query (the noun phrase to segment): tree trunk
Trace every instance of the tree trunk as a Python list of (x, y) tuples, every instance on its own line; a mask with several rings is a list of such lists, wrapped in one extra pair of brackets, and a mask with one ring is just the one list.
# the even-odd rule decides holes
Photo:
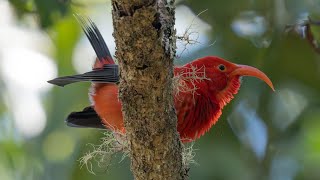
[(139, 180), (154, 179), (186, 179), (186, 172), (182, 164), (182, 147), (177, 130), (177, 119), (174, 108), (172, 91), (173, 61), (175, 54), (174, 6), (173, 1), (163, 0), (112, 0), (113, 10), (114, 35), (117, 49), (116, 56), (119, 62), (120, 72), (119, 96), (122, 103), (125, 127), (130, 149), (131, 165), (131, 169), (135, 179)]

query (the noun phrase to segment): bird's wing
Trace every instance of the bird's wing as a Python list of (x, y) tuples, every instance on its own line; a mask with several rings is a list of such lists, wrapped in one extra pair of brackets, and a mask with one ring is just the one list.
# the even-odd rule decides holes
[(73, 112), (69, 114), (66, 120), (67, 125), (71, 127), (91, 128), (95, 128), (106, 129), (97, 113), (96, 112), (93, 108), (93, 107), (90, 106), (85, 108), (82, 111), (78, 112)]
[(81, 74), (69, 76), (59, 77), (52, 80), (50, 80), (47, 82), (62, 87), (64, 86), (73, 83), (86, 81), (100, 83), (117, 83), (119, 80), (118, 69), (118, 65), (114, 64), (107, 64), (102, 67), (104, 68), (94, 69), (91, 71)]

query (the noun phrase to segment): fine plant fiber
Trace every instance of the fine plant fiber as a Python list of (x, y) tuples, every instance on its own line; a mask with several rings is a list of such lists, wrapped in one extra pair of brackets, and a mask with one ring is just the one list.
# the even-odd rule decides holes
[[(79, 159), (81, 168), (84, 167), (91, 173), (95, 175), (96, 170), (95, 168), (107, 170), (112, 164), (112, 159), (118, 154), (122, 154), (119, 163), (121, 163), (125, 158), (129, 156), (129, 148), (127, 139), (125, 135), (116, 132), (108, 131), (103, 133), (104, 136), (101, 139), (101, 144), (96, 145), (92, 144), (88, 144), (92, 149), (86, 153)], [(196, 149), (194, 149), (194, 142), (186, 144), (183, 144), (182, 155), (182, 161), (184, 169), (190, 169), (190, 165), (195, 164), (197, 165), (197, 163), (194, 159)]]

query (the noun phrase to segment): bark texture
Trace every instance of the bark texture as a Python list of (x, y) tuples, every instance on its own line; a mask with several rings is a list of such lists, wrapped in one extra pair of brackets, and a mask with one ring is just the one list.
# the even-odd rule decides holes
[(116, 56), (119, 62), (120, 72), (119, 96), (122, 103), (125, 127), (130, 148), (131, 164), (131, 169), (135, 179), (139, 180), (154, 179), (186, 179), (186, 174), (182, 162), (182, 147), (177, 130), (177, 120), (174, 108), (172, 91), (173, 61), (175, 54), (174, 6), (173, 1), (161, 0), (112, 0), (113, 10), (114, 34), (117, 49)]

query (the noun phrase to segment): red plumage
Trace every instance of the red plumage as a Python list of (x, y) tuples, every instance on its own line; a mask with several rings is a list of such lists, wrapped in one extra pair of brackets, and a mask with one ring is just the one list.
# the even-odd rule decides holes
[[(181, 67), (174, 67), (174, 103), (177, 115), (178, 123), (177, 129), (183, 142), (187, 142), (197, 139), (210, 129), (215, 124), (222, 113), (223, 107), (231, 101), (240, 88), (240, 76), (254, 76), (264, 81), (274, 90), (272, 83), (268, 77), (262, 72), (255, 68), (244, 65), (238, 65), (218, 57), (212, 56), (207, 56), (193, 61)], [(118, 97), (118, 86), (115, 84), (118, 80), (118, 68), (115, 64), (111, 56), (107, 46), (95, 24), (90, 19), (86, 21), (83, 17), (77, 16), (78, 20), (81, 24), (97, 55), (97, 57), (92, 71), (83, 74), (58, 78), (48, 82), (61, 86), (80, 81), (88, 81), (92, 82), (91, 89), (89, 94), (92, 104), (91, 106), (86, 108), (80, 112), (73, 112), (68, 116), (67, 120), (68, 126), (81, 127), (90, 127), (101, 128), (101, 122), (109, 129), (121, 133), (125, 133), (125, 131), (121, 109), (121, 103)]]
[[(175, 83), (175, 105), (178, 121), (178, 125), (177, 129), (180, 134), (181, 139), (185, 142), (191, 141), (197, 139), (210, 129), (212, 125), (216, 123), (222, 112), (223, 107), (233, 99), (233, 95), (237, 93), (240, 86), (240, 74), (230, 76), (231, 73), (238, 69), (237, 65), (229, 62), (218, 57), (210, 56), (195, 60), (181, 67), (174, 67)], [(121, 108), (121, 103), (118, 98), (118, 89), (117, 85), (110, 84), (92, 83), (92, 90), (90, 94), (94, 109), (108, 128), (123, 133), (125, 133)], [(100, 68), (100, 62), (110, 63), (110, 61), (96, 61), (94, 68)], [(224, 68), (219, 69), (220, 66), (224, 66)]]

